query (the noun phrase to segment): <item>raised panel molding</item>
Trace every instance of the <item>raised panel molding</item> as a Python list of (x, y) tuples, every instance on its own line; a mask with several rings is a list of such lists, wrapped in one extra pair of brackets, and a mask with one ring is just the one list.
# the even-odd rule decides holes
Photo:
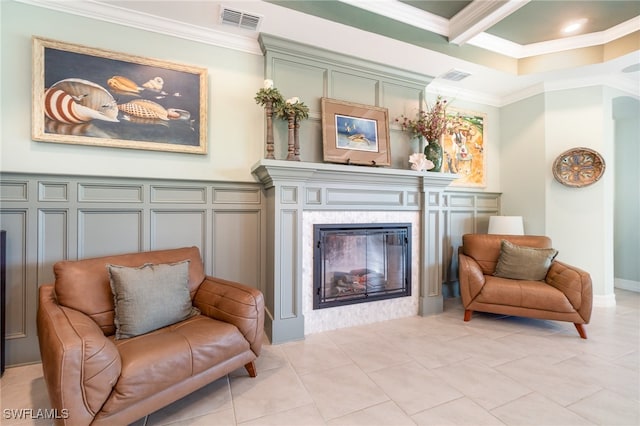
[(212, 254), (213, 270), (213, 275), (219, 277), (238, 281), (256, 286), (260, 283), (263, 272), (262, 263), (250, 262), (245, 262), (241, 259), (235, 259), (238, 253), (243, 253), (243, 258), (254, 259), (259, 259), (261, 255), (263, 236), (261, 235), (262, 213), (261, 209), (249, 210), (242, 210), (234, 209), (224, 210), (220, 209), (213, 212), (213, 224), (212, 228), (214, 245)]
[[(300, 126), (299, 142), (301, 159), (305, 162), (320, 163), (324, 161), (323, 149), (323, 132), (321, 120), (321, 98), (330, 98), (360, 104), (388, 108), (390, 121), (401, 114), (407, 114), (415, 112), (425, 97), (426, 86), (432, 81), (432, 77), (362, 59), (352, 56), (329, 51), (262, 33), (259, 37), (259, 42), (265, 57), (265, 77), (272, 80), (284, 97), (297, 96), (309, 107), (309, 120), (304, 120)], [(398, 131), (390, 134), (389, 148), (392, 154), (391, 159), (394, 168), (406, 167), (407, 159), (412, 151), (410, 143), (405, 143), (407, 136)], [(274, 128), (274, 157), (279, 159), (287, 156), (287, 124), (277, 119)], [(393, 143), (395, 139), (402, 139), (402, 143)]]
[(255, 205), (261, 203), (261, 190), (258, 188), (241, 189), (237, 188), (213, 188), (213, 203), (220, 204), (251, 204)]
[(0, 182), (0, 201), (6, 202), (13, 201), (28, 201), (28, 183), (25, 181), (16, 181), (4, 180)]
[(80, 183), (78, 187), (78, 201), (83, 202), (90, 202), (137, 203), (143, 201), (143, 187), (140, 185), (135, 185), (96, 183)]
[(361, 188), (327, 188), (327, 199), (326, 204), (329, 206), (347, 206), (352, 205), (383, 206), (387, 207), (392, 206), (400, 207), (404, 205), (403, 191), (399, 190), (386, 190), (382, 189), (374, 190), (365, 190)]
[(67, 209), (38, 209), (38, 244), (37, 248), (38, 252), (38, 278), (39, 282), (51, 282), (55, 279), (52, 268), (54, 263), (58, 261), (68, 259), (68, 249), (69, 245), (68, 236), (68, 225), (69, 217)]
[(207, 258), (206, 235), (208, 233), (206, 222), (206, 211), (202, 210), (178, 210), (174, 209), (168, 210), (155, 209), (151, 211), (150, 226), (151, 250), (157, 250), (170, 248), (196, 246), (200, 248), (202, 258)]
[(116, 253), (129, 253), (143, 250), (143, 212), (139, 210), (107, 209), (80, 209), (78, 213), (78, 257), (83, 258), (104, 256)]
[[(79, 176), (17, 173), (0, 173), (0, 226), (7, 231), (8, 253), (7, 277), (8, 281), (7, 327), (8, 335), (6, 358), (7, 366), (35, 362), (40, 359), (36, 330), (37, 286), (54, 281), (53, 264), (60, 260), (69, 260), (128, 252), (191, 245), (200, 247), (207, 275), (214, 273), (214, 246), (220, 254), (225, 249), (225, 278), (264, 289), (265, 223), (263, 186), (257, 183)], [(214, 215), (218, 218), (218, 232), (214, 232)]]
[[(27, 335), (28, 325), (28, 314), (31, 302), (28, 298), (29, 287), (28, 280), (28, 256), (27, 252), (28, 236), (28, 209), (4, 209), (5, 203), (0, 211), (0, 227), (7, 231), (6, 286), (6, 306), (2, 308), (6, 310), (6, 326), (7, 352), (11, 354), (10, 340), (23, 338)], [(8, 359), (6, 364), (10, 365)]]
[[(304, 210), (343, 210), (349, 208), (395, 211), (426, 211), (423, 215), (422, 231), (435, 238), (424, 243), (423, 273), (432, 278), (421, 289), (421, 309), (425, 312), (437, 311), (443, 297), (436, 278), (441, 275), (445, 286), (454, 285), (459, 240), (464, 232), (486, 232), (489, 216), (500, 213), (500, 194), (459, 190), (434, 190), (434, 186), (447, 186), (438, 180), (440, 174), (427, 174), (429, 185), (411, 171), (315, 164), (278, 161), (271, 163), (263, 160), (261, 164), (278, 165), (269, 172), (256, 165), (253, 171), (262, 183), (169, 180), (164, 179), (115, 178), (11, 173), (0, 173), (0, 226), (6, 230), (9, 249), (7, 276), (9, 285), (7, 363), (13, 365), (39, 361), (39, 354), (35, 322), (37, 286), (53, 281), (52, 264), (59, 260), (136, 250), (146, 250), (179, 244), (200, 245), (207, 275), (219, 270), (226, 279), (243, 281), (264, 291), (267, 308), (266, 328), (274, 343), (281, 343), (291, 336), (304, 336), (304, 320), (301, 308), (301, 293), (298, 287), (301, 275), (301, 215)], [(340, 191), (343, 203), (358, 187), (366, 192), (357, 197), (362, 204), (330, 205), (328, 193), (331, 188)], [(273, 217), (275, 207), (281, 212)], [(224, 263), (218, 258), (224, 252)]]
[(203, 204), (207, 201), (206, 197), (207, 189), (205, 186), (195, 187), (162, 186), (158, 185), (151, 185), (151, 190), (150, 201), (153, 203), (199, 203)]
[(38, 182), (38, 197), (39, 201), (68, 201), (68, 186), (66, 183), (46, 182)]

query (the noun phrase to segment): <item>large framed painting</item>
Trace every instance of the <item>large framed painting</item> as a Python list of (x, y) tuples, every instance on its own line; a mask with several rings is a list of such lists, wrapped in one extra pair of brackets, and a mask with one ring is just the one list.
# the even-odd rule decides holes
[(323, 146), (324, 161), (336, 163), (377, 166), (389, 166), (391, 162), (389, 143), (389, 118), (387, 109), (379, 107), (359, 104), (327, 98), (321, 98), (322, 115)]
[(486, 187), (486, 181), (486, 121), (486, 114), (452, 108), (446, 109), (449, 123), (442, 138), (443, 150), (443, 161), (442, 172), (457, 174), (461, 176), (452, 182), (453, 186), (476, 187)]
[(207, 69), (76, 45), (33, 36), (33, 64), (32, 136), (35, 141), (202, 154), (207, 154)]

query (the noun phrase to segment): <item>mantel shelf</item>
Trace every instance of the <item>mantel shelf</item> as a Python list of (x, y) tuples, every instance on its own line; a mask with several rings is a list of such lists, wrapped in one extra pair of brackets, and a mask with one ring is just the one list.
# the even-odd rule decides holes
[(412, 170), (376, 167), (323, 163), (300, 162), (296, 161), (262, 159), (252, 167), (252, 173), (268, 188), (281, 181), (298, 182), (331, 182), (372, 184), (385, 186), (412, 185), (434, 188), (445, 188), (459, 176), (455, 174), (432, 172), (421, 172)]

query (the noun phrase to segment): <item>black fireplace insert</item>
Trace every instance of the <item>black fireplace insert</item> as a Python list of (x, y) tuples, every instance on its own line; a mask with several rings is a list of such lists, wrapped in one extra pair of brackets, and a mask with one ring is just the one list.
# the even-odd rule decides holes
[(407, 296), (411, 296), (411, 223), (392, 223), (390, 224), (314, 224), (314, 309), (324, 308)]

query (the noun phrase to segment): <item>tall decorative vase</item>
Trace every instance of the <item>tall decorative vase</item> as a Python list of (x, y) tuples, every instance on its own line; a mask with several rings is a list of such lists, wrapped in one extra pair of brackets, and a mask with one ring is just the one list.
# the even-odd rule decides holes
[(440, 172), (442, 167), (443, 155), (443, 150), (441, 145), (436, 141), (429, 141), (424, 150), (425, 157), (432, 162), (436, 166), (428, 171), (436, 172)]
[(295, 160), (294, 148), (295, 142), (295, 113), (289, 113), (287, 119), (288, 117), (288, 154), (285, 160)]
[(274, 147), (273, 124), (273, 103), (270, 99), (265, 102), (265, 109), (267, 129), (266, 138), (266, 159), (275, 159), (274, 152)]
[(297, 118), (296, 118), (294, 122), (294, 156), (293, 160), (296, 161), (301, 161), (300, 154), (299, 133), (300, 124)]

